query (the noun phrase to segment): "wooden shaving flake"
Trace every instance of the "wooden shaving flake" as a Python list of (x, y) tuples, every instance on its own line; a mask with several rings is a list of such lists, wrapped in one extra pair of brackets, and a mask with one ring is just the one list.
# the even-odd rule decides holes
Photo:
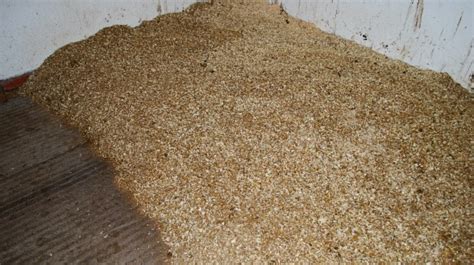
[(171, 255), (174, 263), (238, 263), (393, 262), (469, 262), (473, 260), (472, 232), (473, 184), (473, 97), (445, 74), (420, 70), (319, 30), (308, 23), (289, 17), (277, 6), (258, 1), (214, 2), (211, 4), (197, 4), (183, 13), (163, 15), (138, 27), (115, 26), (101, 30), (93, 37), (61, 48), (46, 60), (21, 90), (80, 130), (90, 142), (99, 155), (111, 161), (116, 169), (118, 186), (132, 196), (141, 211), (159, 224), (165, 241), (171, 248)]

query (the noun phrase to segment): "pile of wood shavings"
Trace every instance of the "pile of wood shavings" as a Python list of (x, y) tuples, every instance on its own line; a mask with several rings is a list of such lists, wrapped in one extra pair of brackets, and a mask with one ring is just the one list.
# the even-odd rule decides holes
[(82, 131), (99, 154), (112, 162), (117, 170), (117, 184), (132, 196), (142, 211), (160, 224), (164, 240), (171, 248), (174, 262), (286, 262), (473, 261), (473, 192), (473, 102), (471, 96), (445, 74), (423, 71), (375, 53), (353, 43), (322, 32), (310, 24), (289, 17), (278, 6), (254, 1), (233, 3), (198, 4), (183, 13), (161, 16), (136, 28), (117, 26), (105, 29), (88, 39), (62, 48), (49, 58), (22, 89), (22, 93), (29, 95)]

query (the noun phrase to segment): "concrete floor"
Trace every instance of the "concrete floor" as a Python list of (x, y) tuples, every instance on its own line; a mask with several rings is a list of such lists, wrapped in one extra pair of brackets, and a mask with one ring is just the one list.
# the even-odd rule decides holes
[(85, 140), (75, 131), (62, 125), (58, 120), (26, 98), (15, 97), (0, 105), (0, 264), (75, 264), (79, 263), (92, 264), (102, 263), (115, 264), (158, 264), (167, 262), (167, 248), (159, 239), (159, 232), (154, 229), (152, 224), (138, 214), (135, 208), (115, 187), (111, 168), (88, 150)]

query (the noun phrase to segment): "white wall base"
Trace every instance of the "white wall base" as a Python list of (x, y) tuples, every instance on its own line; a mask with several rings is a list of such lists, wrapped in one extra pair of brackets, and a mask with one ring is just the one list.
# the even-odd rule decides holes
[(33, 70), (40, 66), (44, 60), (56, 50), (66, 44), (84, 39), (94, 34), (102, 28), (119, 24), (133, 26), (139, 25), (142, 21), (152, 19), (158, 15), (168, 13), (181, 11), (190, 5), (201, 0), (60, 0), (1, 0), (0, 8), (0, 80), (19, 75)]
[[(392, 58), (401, 60), (415, 66), (449, 73), (455, 80), (468, 89), (474, 89), (473, 71), (474, 53), (473, 11), (474, 1), (467, 0), (336, 0), (269, 0), (269, 2), (282, 4), (289, 14), (313, 23), (323, 30), (365, 45)], [(144, 20), (149, 20), (160, 14), (181, 11), (193, 3), (206, 0), (61, 0), (1, 0), (0, 7), (0, 80), (21, 74), (35, 69), (51, 54), (57, 49), (71, 42), (79, 41), (92, 35), (102, 28), (117, 24), (135, 26)]]
[(464, 87), (472, 90), (474, 88), (473, 71), (474, 53), (473, 49), (474, 43), (473, 15), (474, 1), (469, 0), (333, 0), (275, 0), (271, 2), (281, 4), (289, 14), (315, 24), (324, 31), (333, 33), (344, 38), (353, 40), (360, 44), (371, 48), (391, 58), (398, 59), (415, 66), (440, 72), (446, 72)]

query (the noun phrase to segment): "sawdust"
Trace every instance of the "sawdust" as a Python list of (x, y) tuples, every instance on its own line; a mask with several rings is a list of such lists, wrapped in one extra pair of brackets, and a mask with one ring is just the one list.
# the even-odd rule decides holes
[(132, 196), (142, 211), (160, 224), (165, 241), (171, 248), (174, 262), (283, 262), (290, 262), (461, 261), (468, 263), (473, 260), (472, 188), (473, 102), (469, 94), (445, 74), (424, 71), (387, 58), (353, 43), (322, 32), (310, 24), (289, 17), (275, 5), (252, 1), (245, 3), (218, 3), (197, 5), (183, 13), (164, 15), (133, 29), (125, 26), (115, 26), (101, 31), (89, 39), (63, 47), (50, 57), (21, 90), (81, 130), (99, 154), (112, 162), (116, 169), (118, 185)]

